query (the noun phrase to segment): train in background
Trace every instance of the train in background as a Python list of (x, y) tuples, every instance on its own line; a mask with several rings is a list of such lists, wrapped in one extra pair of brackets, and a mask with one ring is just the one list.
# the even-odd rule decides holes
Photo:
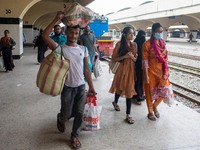
[(112, 57), (111, 56), (113, 52), (114, 46), (114, 40), (112, 40), (112, 36), (109, 36), (108, 25), (108, 20), (109, 22), (108, 18), (102, 15), (101, 16), (97, 15), (95, 15), (90, 23), (89, 23), (91, 31), (93, 32), (97, 40), (99, 49), (99, 54), (100, 58)]

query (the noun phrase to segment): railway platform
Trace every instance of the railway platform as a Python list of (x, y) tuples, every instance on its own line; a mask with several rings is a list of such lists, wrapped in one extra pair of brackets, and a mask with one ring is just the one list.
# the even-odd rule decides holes
[[(109, 73), (108, 66), (105, 62), (101, 62), (102, 74), (99, 78), (95, 79), (93, 75), (93, 82), (97, 92), (98, 104), (103, 106), (101, 117), (101, 129), (97, 131), (82, 131), (79, 138), (82, 144), (82, 150), (155, 150), (200, 150), (200, 114), (178, 102), (170, 107), (163, 103), (158, 107), (161, 117), (154, 122), (147, 119), (147, 113), (146, 102), (143, 102), (142, 105), (138, 105), (132, 104), (132, 109), (131, 114), (135, 121), (134, 125), (129, 125), (124, 121), (125, 117), (125, 99), (120, 97), (119, 104), (122, 111), (116, 112), (111, 103), (115, 95), (108, 93), (112, 81), (113, 75)], [(60, 108), (60, 97), (51, 97), (40, 93), (36, 85), (36, 76), (39, 66), (36, 65), (37, 53), (38, 52), (31, 47), (29, 47), (24, 49), (24, 56), (19, 60), (14, 60), (16, 66), (13, 71), (8, 73), (0, 72), (0, 119), (0, 150), (71, 150), (69, 139), (73, 118), (66, 123), (67, 128), (65, 133), (61, 133), (57, 130), (56, 123), (56, 116)]]

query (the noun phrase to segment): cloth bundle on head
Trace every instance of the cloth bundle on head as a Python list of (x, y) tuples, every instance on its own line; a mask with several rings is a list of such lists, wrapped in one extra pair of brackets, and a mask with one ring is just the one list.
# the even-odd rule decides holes
[(80, 4), (76, 2), (71, 2), (73, 3), (69, 3), (69, 5), (67, 5), (63, 12), (64, 12), (65, 15), (63, 19), (62, 20), (63, 24), (67, 25), (68, 26), (74, 26), (79, 25), (80, 27), (84, 27), (91, 21), (93, 16), (93, 12), (89, 9), (80, 5)]

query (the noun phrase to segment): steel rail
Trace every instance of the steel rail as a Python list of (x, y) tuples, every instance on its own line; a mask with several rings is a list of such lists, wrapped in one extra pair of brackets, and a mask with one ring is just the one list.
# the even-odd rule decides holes
[[(176, 89), (173, 89), (174, 93), (180, 95), (180, 96), (185, 98), (190, 101), (198, 104), (199, 106), (200, 104), (200, 99), (198, 99), (194, 97), (192, 97), (187, 94), (183, 93), (183, 92)], [(200, 93), (196, 91), (190, 89), (177, 84), (173, 82), (171, 82), (172, 85), (179, 88), (191, 93), (196, 95), (199, 96), (200, 96)]]

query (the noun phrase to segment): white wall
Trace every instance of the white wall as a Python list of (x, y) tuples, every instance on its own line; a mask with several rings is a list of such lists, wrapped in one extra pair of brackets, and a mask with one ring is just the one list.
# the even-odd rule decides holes
[(23, 32), (25, 36), (26, 42), (24, 43), (33, 43), (34, 38), (33, 33), (33, 29), (31, 28), (23, 28)]

